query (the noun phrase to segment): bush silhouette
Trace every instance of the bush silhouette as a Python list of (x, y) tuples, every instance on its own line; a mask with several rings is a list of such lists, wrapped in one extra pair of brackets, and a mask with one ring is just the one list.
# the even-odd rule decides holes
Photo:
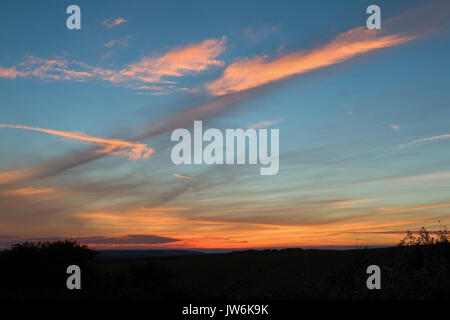
[[(346, 290), (351, 298), (396, 299), (446, 299), (450, 298), (450, 244), (447, 231), (445, 227), (441, 225), (441, 230), (437, 232), (437, 236), (433, 237), (423, 226), (416, 235), (409, 231), (396, 247), (377, 257), (371, 257), (367, 256), (360, 260), (356, 269), (360, 270), (354, 286), (353, 293), (350, 284)], [(364, 269), (371, 264), (378, 264), (382, 270), (382, 290), (369, 291), (362, 285), (367, 277)], [(341, 285), (345, 288), (345, 283)]]
[(411, 231), (407, 231), (407, 235), (400, 241), (399, 246), (403, 247), (408, 246), (427, 246), (435, 244), (438, 245), (447, 245), (449, 242), (448, 232), (445, 226), (441, 226), (441, 229), (437, 233), (437, 237), (430, 236), (429, 232), (427, 231), (425, 227), (422, 227), (419, 232), (418, 236), (414, 236)]
[(26, 298), (63, 297), (67, 293), (66, 280), (68, 276), (65, 271), (69, 265), (77, 265), (83, 270), (87, 269), (88, 262), (94, 258), (97, 253), (93, 250), (89, 249), (86, 245), (81, 245), (75, 240), (64, 240), (66, 241), (46, 242), (27, 242), (12, 245), (11, 248), (3, 252), (0, 256), (0, 281), (2, 284), (0, 291), (0, 296), (4, 298)]
[[(9, 249), (0, 254), (0, 299), (76, 299), (85, 298), (90, 299), (145, 298), (160, 299), (170, 294), (169, 290), (172, 273), (167, 269), (149, 262), (130, 264), (124, 271), (112, 272), (102, 269), (99, 261), (92, 261), (97, 252), (79, 243), (75, 240), (66, 240), (53, 242), (27, 242), (12, 245)], [(81, 290), (67, 290), (66, 281), (69, 276), (66, 272), (68, 265), (78, 265), (82, 270), (81, 283)]]

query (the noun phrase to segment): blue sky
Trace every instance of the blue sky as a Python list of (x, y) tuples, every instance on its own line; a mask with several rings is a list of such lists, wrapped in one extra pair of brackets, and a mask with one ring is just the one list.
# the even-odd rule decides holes
[[(365, 29), (367, 1), (323, 2), (302, 1), (234, 1), (220, 2), (144, 1), (76, 2), (81, 9), (81, 30), (68, 30), (65, 26), (67, 1), (52, 2), (2, 1), (0, 8), (0, 87), (1, 93), (0, 142), (0, 201), (2, 205), (0, 235), (6, 239), (29, 239), (55, 237), (124, 237), (128, 235), (147, 235), (147, 240), (134, 246), (197, 247), (260, 247), (350, 245), (358, 241), (371, 245), (393, 244), (404, 231), (425, 226), (433, 230), (448, 221), (450, 178), (449, 120), (450, 41), (448, 6), (445, 2), (379, 1), (383, 29), (371, 32)], [(280, 130), (280, 172), (274, 176), (259, 176), (259, 166), (176, 166), (170, 162), (170, 134), (176, 125), (190, 129), (194, 120), (203, 120), (205, 128), (244, 128), (261, 123)], [(130, 141), (155, 151), (149, 156), (131, 160), (129, 149), (99, 157), (97, 151), (114, 140)], [(210, 102), (215, 114), (189, 111)], [(80, 138), (79, 134), (109, 140), (106, 144)], [(37, 132), (34, 128), (59, 132)], [(173, 174), (189, 177), (182, 180)]]

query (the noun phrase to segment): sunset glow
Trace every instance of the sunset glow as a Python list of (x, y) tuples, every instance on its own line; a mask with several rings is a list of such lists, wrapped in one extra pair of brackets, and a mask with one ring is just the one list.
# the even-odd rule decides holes
[[(65, 4), (29, 2), (25, 12), (21, 6), (7, 7), (12, 12), (0, 19), (3, 41), (0, 56), (0, 248), (25, 240), (77, 239), (96, 248), (163, 248), (232, 249), (251, 248), (388, 246), (397, 243), (408, 230), (417, 231), (422, 225), (432, 232), (450, 222), (450, 122), (449, 2), (441, 1), (426, 3), (395, 1), (384, 4), (382, 29), (369, 31), (366, 26), (365, 7), (326, 1), (333, 9), (325, 13), (321, 5), (292, 2), (289, 6), (277, 6), (275, 2), (189, 2), (173, 5), (161, 3), (157, 6), (141, 1), (139, 10), (121, 1), (105, 9), (97, 1), (81, 1), (83, 18), (81, 31), (65, 28)], [(193, 132), (194, 121), (202, 121), (203, 128), (258, 130), (279, 129), (279, 168), (274, 175), (260, 175), (260, 164), (173, 164), (171, 133), (181, 127)], [(52, 14), (61, 10), (62, 18)]]

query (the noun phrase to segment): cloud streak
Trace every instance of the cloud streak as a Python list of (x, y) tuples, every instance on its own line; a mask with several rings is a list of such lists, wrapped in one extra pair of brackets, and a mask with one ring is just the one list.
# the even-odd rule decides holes
[[(226, 36), (219, 39), (207, 39), (199, 43), (195, 43), (182, 47), (176, 47), (164, 54), (144, 57), (138, 62), (129, 64), (118, 70), (92, 66), (83, 62), (74, 61), (70, 62), (62, 58), (44, 59), (29, 55), (25, 61), (7, 68), (0, 67), (0, 78), (14, 79), (18, 77), (47, 79), (52, 80), (67, 80), (84, 82), (90, 80), (98, 80), (110, 82), (138, 90), (147, 84), (154, 83), (174, 85), (174, 81), (165, 79), (166, 77), (179, 78), (189, 74), (195, 74), (215, 66), (223, 66), (224, 62), (216, 59), (225, 49)], [(105, 45), (106, 47), (121, 46), (127, 46), (128, 37), (122, 39), (109, 41)], [(160, 93), (167, 93), (167, 90), (155, 90)]]
[(248, 128), (251, 129), (259, 129), (269, 127), (275, 124), (279, 123), (280, 120), (274, 120), (272, 121), (261, 121), (255, 124), (249, 126)]
[(394, 46), (413, 40), (415, 36), (404, 36), (397, 34), (380, 36), (379, 32), (375, 32), (362, 27), (358, 27), (339, 35), (331, 42), (323, 46), (309, 52), (303, 50), (291, 53), (279, 58), (271, 59), (267, 55), (250, 58), (245, 58), (235, 62), (228, 66), (224, 72), (221, 78), (207, 84), (206, 88), (214, 95), (222, 95), (254, 88), (298, 74), (304, 73), (342, 62), (349, 59), (376, 49)]
[(37, 173), (32, 169), (22, 169), (20, 170), (13, 170), (2, 172), (0, 172), (0, 185), (14, 183), (21, 180), (26, 179), (32, 176)]
[(188, 181), (192, 179), (189, 177), (174, 173), (173, 176), (184, 180), (188, 180)]
[(105, 28), (110, 29), (110, 28), (115, 27), (127, 22), (128, 20), (122, 17), (120, 17), (113, 19), (114, 18), (110, 18), (103, 21), (102, 24)]
[(419, 206), (403, 207), (383, 207), (379, 208), (380, 211), (387, 214), (393, 214), (406, 213), (425, 210), (436, 209), (445, 208), (450, 207), (450, 202), (445, 202), (447, 203), (439, 203), (424, 205)]
[[(128, 141), (139, 141), (153, 137), (181, 127), (191, 126), (194, 120), (206, 120), (222, 114), (236, 106), (249, 95), (245, 92), (216, 98), (214, 100), (184, 110), (170, 115), (147, 122), (144, 131)], [(100, 153), (94, 148), (90, 148), (85, 150), (72, 152), (68, 154), (46, 162), (40, 165), (25, 169), (13, 170), (4, 172), (0, 172), (0, 184), (14, 184), (49, 178), (58, 174), (99, 159), (106, 155), (106, 153)]]
[(220, 78), (207, 84), (206, 88), (212, 95), (219, 96), (242, 91), (261, 86), (293, 76), (336, 64), (378, 49), (395, 46), (429, 35), (449, 25), (450, 5), (447, 1), (434, 1), (404, 13), (383, 23), (383, 30), (369, 30), (365, 27), (357, 27), (339, 35), (329, 43), (309, 51), (301, 50), (280, 57), (274, 58), (267, 55), (241, 59), (229, 65)]
[(116, 47), (120, 47), (125, 48), (128, 46), (128, 42), (131, 38), (131, 36), (127, 36), (125, 37), (111, 40), (105, 43), (105, 47), (109, 48)]
[(31, 196), (31, 197), (44, 195), (51, 194), (55, 193), (56, 190), (53, 188), (31, 188), (27, 187), (29, 188), (13, 189), (15, 190), (6, 191), (6, 193), (15, 196)]
[(6, 78), (13, 79), (17, 77), (18, 76), (26, 76), (26, 74), (20, 71), (17, 71), (16, 67), (14, 65), (13, 67), (7, 68), (0, 67), (0, 78)]
[(148, 148), (145, 144), (121, 140), (115, 139), (107, 139), (88, 136), (83, 133), (53, 130), (36, 127), (32, 127), (20, 125), (16, 125), (0, 124), (0, 127), (7, 128), (23, 129), (26, 130), (42, 132), (49, 134), (82, 141), (95, 144), (102, 147), (94, 152), (102, 154), (127, 155), (130, 160), (147, 159), (155, 150), (151, 148)]
[(180, 77), (189, 72), (199, 72), (213, 66), (222, 66), (225, 62), (214, 59), (225, 50), (226, 36), (220, 39), (209, 39), (197, 44), (192, 44), (185, 47), (179, 47), (173, 49), (164, 55), (159, 57), (145, 57), (137, 63), (128, 65), (127, 67), (119, 71), (115, 76), (111, 77), (110, 81), (122, 81), (128, 78), (148, 83), (152, 83), (161, 82), (161, 78), (166, 76), (175, 77)]
[(402, 144), (397, 147), (403, 148), (409, 145), (419, 144), (422, 143), (435, 141), (448, 139), (450, 138), (450, 134), (445, 134), (441, 135), (419, 139), (403, 144)]
[[(134, 234), (127, 234), (129, 235), (117, 236), (92, 236), (72, 238), (83, 244), (91, 245), (95, 247), (102, 246), (108, 247), (123, 246), (147, 246), (165, 244), (179, 242), (180, 240), (174, 238), (143, 234), (142, 235)], [(11, 236), (0, 236), (0, 247), (7, 247), (14, 243), (20, 243), (26, 241), (38, 242), (53, 241), (59, 241), (67, 239), (67, 237), (47, 237), (25, 238), (18, 238)]]
[(0, 77), (13, 79), (17, 77), (22, 77), (29, 78), (34, 77), (43, 79), (62, 80), (69, 80), (82, 81), (93, 75), (85, 70), (81, 71), (77, 71), (69, 67), (69, 64), (66, 60), (57, 58), (53, 59), (42, 59), (29, 55), (25, 61), (11, 67), (7, 68), (0, 67)]
[(450, 177), (450, 172), (440, 172), (442, 173), (420, 174), (419, 175), (401, 176), (384, 178), (368, 181), (371, 182), (376, 182), (383, 183), (387, 182), (392, 183), (396, 183), (400, 182), (401, 183), (407, 182), (409, 183), (414, 182), (435, 181), (433, 180), (449, 179)]

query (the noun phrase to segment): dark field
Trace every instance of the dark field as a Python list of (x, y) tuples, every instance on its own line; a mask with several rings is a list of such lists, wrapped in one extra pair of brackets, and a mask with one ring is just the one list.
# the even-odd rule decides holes
[[(418, 253), (414, 248), (384, 248), (380, 249), (364, 249), (340, 251), (336, 250), (312, 250), (292, 249), (234, 252), (223, 254), (212, 254), (143, 259), (131, 261), (104, 261), (96, 267), (100, 272), (120, 275), (149, 269), (163, 276), (165, 288), (161, 288), (164, 297), (170, 298), (219, 299), (279, 299), (283, 300), (298, 299), (364, 299), (387, 298), (421, 298), (450, 297), (450, 287), (444, 284), (449, 282), (448, 251), (446, 259), (428, 260), (425, 252)], [(382, 270), (382, 290), (368, 290), (366, 286), (366, 268), (371, 264), (379, 265)], [(159, 298), (149, 296), (145, 298)]]

